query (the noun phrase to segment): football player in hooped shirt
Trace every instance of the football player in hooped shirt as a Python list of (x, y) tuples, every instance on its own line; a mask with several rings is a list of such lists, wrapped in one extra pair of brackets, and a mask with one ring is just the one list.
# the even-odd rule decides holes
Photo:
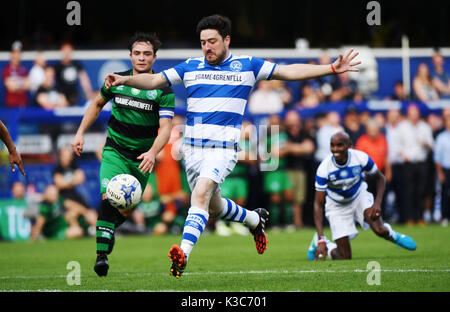
[[(382, 220), (380, 206), (385, 186), (385, 178), (371, 158), (365, 153), (351, 148), (351, 140), (346, 132), (337, 132), (331, 137), (330, 144), (331, 153), (322, 161), (317, 170), (315, 187), (316, 191), (314, 207), (314, 216), (317, 232), (314, 236), (307, 253), (308, 260), (326, 259), (327, 255), (333, 259), (351, 259), (351, 251), (350, 240), (358, 234), (355, 224), (355, 220), (361, 225), (364, 230), (371, 228), (375, 234), (408, 250), (416, 250), (416, 243), (412, 238), (394, 231), (389, 224)], [(364, 179), (364, 173), (375, 176), (377, 180), (377, 192), (375, 201), (372, 194), (367, 191), (367, 185)], [(323, 208), (325, 201), (325, 214), (330, 224), (333, 243), (324, 236), (322, 222)]]
[(260, 255), (266, 250), (267, 238), (265, 231), (265, 223), (268, 218), (268, 212), (261, 207), (251, 211), (241, 207), (231, 200), (221, 197), (219, 186), (233, 169), (236, 164), (241, 125), (245, 108), (250, 91), (257, 81), (266, 79), (290, 80), (294, 81), (350, 71), (359, 71), (355, 66), (361, 63), (353, 59), (359, 54), (351, 50), (340, 56), (333, 64), (323, 65), (300, 64), (278, 65), (255, 57), (233, 55), (229, 48), (231, 40), (231, 21), (226, 17), (218, 15), (203, 17), (198, 24), (197, 29), (204, 57), (189, 59), (174, 67), (157, 74), (143, 74), (132, 76), (123, 76), (109, 73), (105, 79), (105, 87), (123, 85), (141, 89), (155, 89), (184, 83), (187, 91), (187, 105), (185, 139), (182, 149), (189, 184), (192, 191), (191, 204), (185, 224), (180, 246), (174, 244), (168, 253), (172, 263), (170, 274), (178, 278), (184, 271), (189, 255), (204, 229), (209, 218), (221, 218), (226, 220), (244, 223), (254, 236), (257, 251)]

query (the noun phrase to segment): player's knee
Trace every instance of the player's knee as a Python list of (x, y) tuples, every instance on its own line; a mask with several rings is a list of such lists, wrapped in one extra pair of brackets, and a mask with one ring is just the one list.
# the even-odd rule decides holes
[(352, 256), (351, 251), (346, 250), (344, 249), (340, 249), (342, 250), (337, 250), (338, 252), (338, 257), (336, 257), (336, 259), (343, 260), (351, 260)]
[(199, 181), (196, 185), (192, 193), (192, 200), (191, 200), (193, 204), (198, 205), (203, 207), (209, 205), (209, 201), (211, 197), (212, 191), (212, 185), (208, 183), (203, 181), (201, 182)]

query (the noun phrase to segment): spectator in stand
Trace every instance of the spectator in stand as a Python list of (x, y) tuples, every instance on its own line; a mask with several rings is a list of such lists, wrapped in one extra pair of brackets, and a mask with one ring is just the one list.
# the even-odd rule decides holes
[(41, 107), (47, 110), (52, 110), (56, 108), (63, 107), (68, 107), (69, 103), (65, 95), (58, 90), (55, 86), (55, 72), (53, 66), (46, 66), (44, 72), (44, 81), (37, 90), (35, 97), (36, 103)]
[(427, 179), (427, 170), (426, 161), (429, 150), (433, 148), (433, 139), (431, 127), (421, 119), (419, 108), (414, 104), (410, 104), (407, 109), (407, 119), (403, 121), (399, 124), (397, 140), (398, 147), (404, 162), (404, 184), (406, 199), (406, 222), (409, 227), (415, 223), (419, 225), (424, 225), (423, 217), (425, 196)]
[(372, 118), (367, 124), (366, 133), (362, 134), (360, 138), (356, 141), (355, 145), (355, 149), (362, 151), (369, 155), (375, 163), (380, 171), (384, 174), (386, 174), (385, 168), (388, 163), (387, 157), (388, 153), (388, 147), (386, 138), (380, 131), (380, 125), (376, 120)]
[[(361, 136), (356, 142), (355, 149), (362, 151), (369, 155), (375, 163), (380, 171), (385, 175), (386, 179), (387, 180), (392, 178), (391, 169), (388, 159), (388, 147), (386, 138), (380, 131), (381, 128), (379, 124), (376, 120), (372, 118), (367, 124), (366, 133)], [(368, 176), (367, 179), (368, 186), (368, 190), (376, 196), (377, 184), (376, 186), (377, 181), (370, 176)], [(386, 218), (385, 214), (385, 201), (383, 200), (381, 204), (382, 214), (383, 218)]]
[(72, 60), (73, 44), (66, 42), (61, 45), (61, 51), (62, 55), (61, 62), (54, 65), (56, 76), (56, 86), (67, 98), (70, 106), (74, 106), (78, 104), (79, 97), (78, 86), (78, 81), (81, 84), (86, 100), (92, 100), (95, 96), (95, 92), (93, 92), (89, 77), (84, 69), (82, 64), (76, 60)]
[(330, 140), (333, 134), (339, 131), (343, 131), (343, 128), (340, 123), (340, 115), (334, 111), (329, 111), (323, 119), (319, 115), (319, 119), (317, 121), (318, 125), (318, 129), (316, 137), (316, 144), (317, 148), (315, 154), (315, 159), (318, 165), (329, 153), (330, 145)]
[(46, 60), (43, 52), (42, 51), (38, 51), (36, 55), (36, 57), (34, 61), (34, 64), (29, 73), (30, 89), (32, 96), (34, 96), (36, 92), (41, 85), (43, 83), (44, 83), (45, 78), (45, 74)]
[[(333, 88), (332, 84), (335, 77), (331, 76), (325, 76), (317, 78), (320, 84), (320, 90), (319, 94), (321, 102), (326, 101), (330, 101), (330, 95), (332, 94)], [(319, 64), (322, 65), (330, 64), (332, 62), (331, 58), (325, 50), (323, 50), (320, 57), (319, 58)]]
[(396, 222), (405, 223), (405, 194), (403, 184), (404, 180), (403, 173), (404, 161), (402, 156), (400, 147), (397, 143), (399, 139), (398, 136), (399, 135), (398, 126), (402, 120), (403, 117), (399, 109), (390, 109), (387, 113), (387, 119), (385, 127), (386, 129), (386, 138), (388, 146), (388, 161), (391, 167), (391, 176), (385, 175), (387, 183), (386, 190), (387, 188), (386, 194), (391, 190), (395, 193), (395, 210), (398, 218)]
[[(302, 96), (300, 101), (295, 104), (297, 108), (306, 107), (313, 107), (317, 106), (321, 102), (325, 100), (325, 95), (321, 89), (322, 85), (328, 80), (330, 76), (322, 76), (324, 77), (319, 77), (301, 81), (299, 83), (299, 91)], [(315, 60), (310, 60), (307, 64), (316, 64)], [(331, 63), (331, 60), (328, 56), (328, 59)]]
[(315, 146), (313, 138), (304, 130), (301, 118), (299, 114), (296, 110), (291, 110), (286, 113), (284, 120), (288, 140), (284, 148), (286, 157), (288, 175), (292, 183), (293, 193), (293, 214), (294, 224), (296, 228), (301, 228), (303, 225), (303, 209), (306, 198), (308, 186), (307, 171), (310, 164), (314, 157)]
[(80, 195), (76, 188), (85, 182), (85, 174), (83, 170), (79, 168), (73, 158), (73, 150), (68, 146), (61, 148), (59, 152), (58, 162), (54, 170), (53, 175), (54, 184), (56, 185), (61, 196), (64, 200), (64, 205), (68, 211), (79, 216), (83, 216), (88, 225), (89, 234), (95, 233), (95, 229), (97, 218), (97, 212), (91, 208), (83, 196)]
[[(427, 169), (427, 176), (425, 196), (424, 207), (424, 219), (425, 223), (431, 223), (433, 218), (434, 205), (436, 194), (436, 190), (438, 179), (434, 159), (434, 151), (431, 149), (429, 149), (427, 155), (426, 161), (425, 161)], [(429, 113), (426, 119), (427, 124), (430, 126), (432, 133), (433, 139), (435, 140), (438, 134), (444, 130), (444, 123), (441, 115), (434, 113)]]
[(425, 102), (435, 100), (439, 100), (439, 96), (437, 92), (433, 86), (430, 78), (428, 66), (424, 63), (420, 63), (416, 74), (413, 80), (413, 89), (415, 98), (420, 101)]
[(345, 113), (343, 122), (343, 126), (344, 130), (349, 136), (353, 145), (356, 144), (356, 143), (360, 136), (364, 134), (366, 132), (365, 127), (365, 126), (360, 123), (358, 110), (352, 105), (352, 106), (348, 107)]
[(269, 80), (272, 84), (272, 89), (278, 93), (283, 103), (284, 107), (286, 107), (290, 106), (292, 102), (292, 98), (293, 98), (291, 89), (287, 86), (285, 81), (279, 80)]
[(284, 105), (283, 98), (280, 93), (276, 91), (274, 82), (269, 80), (262, 80), (258, 82), (257, 89), (253, 91), (249, 97), (248, 104), (248, 109), (251, 114), (278, 114), (284, 109)]
[(19, 200), (21, 200), (25, 199), (26, 192), (26, 188), (24, 183), (20, 181), (15, 181), (12, 186), (11, 189), (12, 198)]
[(439, 181), (441, 184), (441, 210), (442, 218), (441, 225), (446, 227), (448, 224), (448, 220), (450, 216), (450, 148), (450, 116), (448, 116), (444, 119), (445, 125), (445, 130), (437, 136), (434, 151), (434, 160), (437, 174)]
[(29, 105), (28, 100), (29, 101), (27, 93), (30, 87), (30, 82), (28, 78), (28, 72), (26, 68), (21, 65), (22, 43), (19, 41), (15, 41), (12, 45), (9, 64), (5, 67), (2, 73), (2, 79), (4, 83), (5, 89), (5, 106), (8, 108), (14, 108), (25, 107)]
[(304, 84), (301, 90), (302, 97), (300, 101), (299, 101), (295, 104), (295, 108), (301, 109), (302, 108), (310, 108), (317, 107), (320, 103), (320, 98), (318, 94), (312, 86), (308, 84)]
[(341, 74), (333, 76), (334, 78), (332, 85), (333, 90), (330, 96), (330, 101), (351, 101), (356, 100), (360, 101), (360, 96), (358, 89), (357, 81), (350, 78), (349, 74), (350, 73), (346, 72)]
[(49, 184), (44, 191), (43, 200), (40, 205), (39, 214), (31, 231), (31, 240), (35, 241), (40, 238), (57, 239), (71, 239), (83, 236), (83, 230), (77, 220), (78, 216), (71, 211), (66, 209), (63, 199), (60, 196), (58, 189), (54, 184)]
[(444, 70), (444, 59), (442, 55), (441, 55), (439, 51), (435, 51), (435, 52), (432, 58), (433, 68), (431, 75), (431, 80), (433, 87), (437, 90), (439, 98), (450, 99), (450, 74)]
[(386, 100), (393, 100), (404, 101), (409, 100), (409, 96), (406, 95), (404, 89), (403, 82), (401, 81), (396, 81), (393, 88), (393, 92), (392, 95), (385, 97)]

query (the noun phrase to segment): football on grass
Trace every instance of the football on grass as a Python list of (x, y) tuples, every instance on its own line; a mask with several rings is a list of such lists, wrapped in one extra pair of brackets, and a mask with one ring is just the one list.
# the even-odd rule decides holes
[(140, 184), (138, 180), (133, 176), (129, 174), (120, 174), (113, 177), (109, 182), (106, 190), (107, 198), (111, 205), (117, 208), (122, 209), (133, 209), (140, 202), (142, 193), (142, 189)]

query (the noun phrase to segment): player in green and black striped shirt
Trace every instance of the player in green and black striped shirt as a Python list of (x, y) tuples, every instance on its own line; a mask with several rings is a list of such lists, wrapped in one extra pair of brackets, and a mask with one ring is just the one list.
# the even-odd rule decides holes
[[(108, 123), (106, 144), (103, 150), (100, 171), (100, 191), (102, 195), (102, 201), (99, 209), (96, 240), (97, 244), (97, 258), (94, 269), (99, 276), (106, 276), (109, 268), (107, 256), (112, 250), (114, 243), (114, 230), (131, 215), (132, 210), (117, 209), (110, 205), (106, 198), (106, 187), (109, 181), (117, 174), (126, 173), (133, 175), (138, 179), (144, 189), (155, 162), (155, 158), (169, 140), (174, 112), (174, 94), (171, 88), (148, 90), (141, 90), (125, 86), (107, 88), (103, 85), (99, 94), (86, 111), (72, 144), (73, 151), (79, 156), (83, 149), (85, 131), (94, 123), (103, 107), (109, 100), (113, 100), (111, 115)], [(154, 34), (137, 33), (130, 39), (129, 50), (133, 68), (126, 72), (120, 73), (122, 75), (135, 75), (141, 73), (152, 73), (152, 67), (156, 57), (156, 53), (161, 44)]]

